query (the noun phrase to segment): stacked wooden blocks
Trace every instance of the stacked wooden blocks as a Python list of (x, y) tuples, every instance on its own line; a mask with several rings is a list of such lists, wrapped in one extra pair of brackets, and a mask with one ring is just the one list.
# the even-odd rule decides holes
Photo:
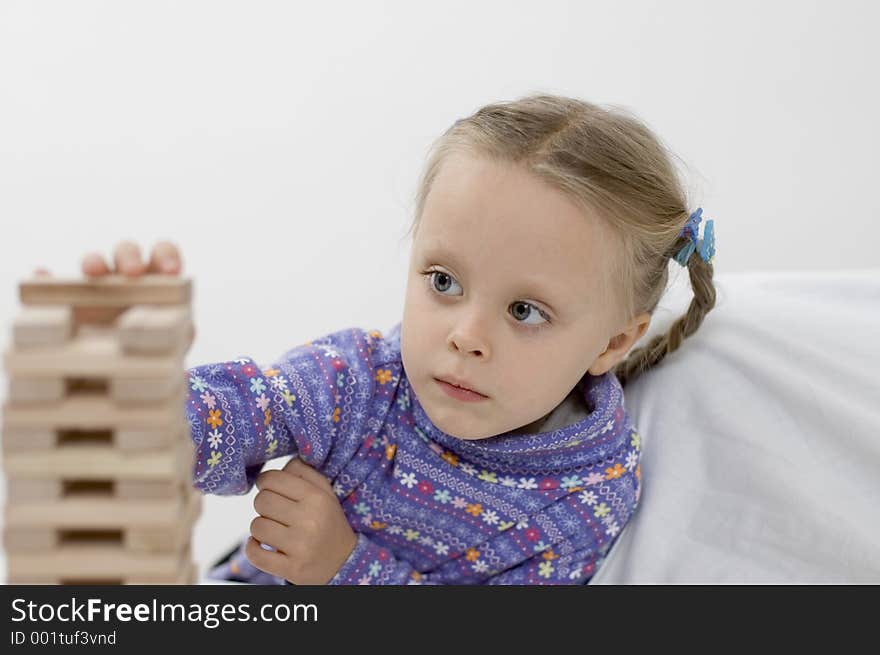
[(198, 578), (191, 547), (192, 527), (201, 510), (201, 495), (192, 485), (193, 447), (185, 417), (186, 384), (184, 358), (194, 335), (191, 312), (191, 280), (153, 274), (133, 279), (112, 275), (93, 279), (36, 278), (19, 283), (22, 310), (14, 322), (12, 344), (4, 357), (9, 385), (4, 407), (2, 440), (7, 487), (4, 534), (9, 583), (88, 584), (194, 584)]

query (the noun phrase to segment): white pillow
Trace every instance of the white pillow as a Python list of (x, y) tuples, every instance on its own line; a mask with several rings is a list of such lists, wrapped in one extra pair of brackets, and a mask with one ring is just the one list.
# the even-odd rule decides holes
[[(626, 403), (642, 436), (642, 492), (637, 510), (591, 581), (595, 584), (646, 583), (880, 583), (880, 346), (880, 268), (860, 271), (737, 273), (716, 276), (717, 302), (699, 329), (677, 350), (625, 388)], [(684, 312), (692, 296), (686, 271), (681, 267), (638, 346), (665, 329)]]

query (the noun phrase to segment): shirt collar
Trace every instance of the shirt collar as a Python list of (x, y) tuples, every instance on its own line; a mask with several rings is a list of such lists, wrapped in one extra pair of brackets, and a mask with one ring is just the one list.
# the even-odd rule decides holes
[(572, 425), (550, 431), (526, 434), (515, 430), (480, 440), (459, 439), (442, 431), (431, 422), (404, 375), (401, 383), (406, 387), (400, 391), (410, 394), (415, 424), (426, 437), (454, 453), (461, 459), (486, 470), (510, 473), (543, 473), (547, 475), (573, 469), (592, 468), (614, 460), (626, 446), (632, 423), (624, 408), (622, 388), (613, 372), (609, 371), (597, 377), (588, 373), (584, 377), (583, 396), (587, 406), (593, 409), (588, 415)]

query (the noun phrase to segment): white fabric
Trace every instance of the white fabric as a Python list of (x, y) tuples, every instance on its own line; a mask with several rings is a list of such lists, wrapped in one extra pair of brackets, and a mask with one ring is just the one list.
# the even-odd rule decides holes
[[(626, 387), (625, 400), (642, 437), (642, 488), (639, 506), (591, 582), (595, 584), (655, 583), (880, 583), (880, 269), (861, 271), (716, 274), (717, 302), (699, 330), (659, 364)], [(639, 346), (682, 315), (692, 296), (686, 271), (680, 269)]]

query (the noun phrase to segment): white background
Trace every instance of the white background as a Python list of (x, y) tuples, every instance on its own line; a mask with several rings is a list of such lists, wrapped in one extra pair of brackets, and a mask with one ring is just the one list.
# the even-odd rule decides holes
[[(876, 80), (878, 4), (869, 2), (473, 2), (4, 2), (0, 4), (0, 344), (8, 345), (10, 321), (18, 310), (17, 282), (41, 265), (60, 275), (78, 275), (81, 256), (94, 249), (108, 256), (119, 239), (135, 239), (146, 249), (165, 237), (179, 244), (194, 285), (198, 338), (187, 357), (187, 366), (248, 354), (262, 363), (307, 340), (351, 325), (386, 330), (401, 318), (409, 242), (402, 238), (412, 217), (416, 184), (430, 143), (454, 121), (489, 103), (541, 91), (631, 108), (679, 158), (692, 206), (716, 221), (716, 272), (876, 268), (880, 200), (876, 192), (880, 104)], [(206, 533), (213, 512), (249, 507), (249, 498), (209, 498), (195, 547), (202, 558), (233, 540), (228, 528)]]

